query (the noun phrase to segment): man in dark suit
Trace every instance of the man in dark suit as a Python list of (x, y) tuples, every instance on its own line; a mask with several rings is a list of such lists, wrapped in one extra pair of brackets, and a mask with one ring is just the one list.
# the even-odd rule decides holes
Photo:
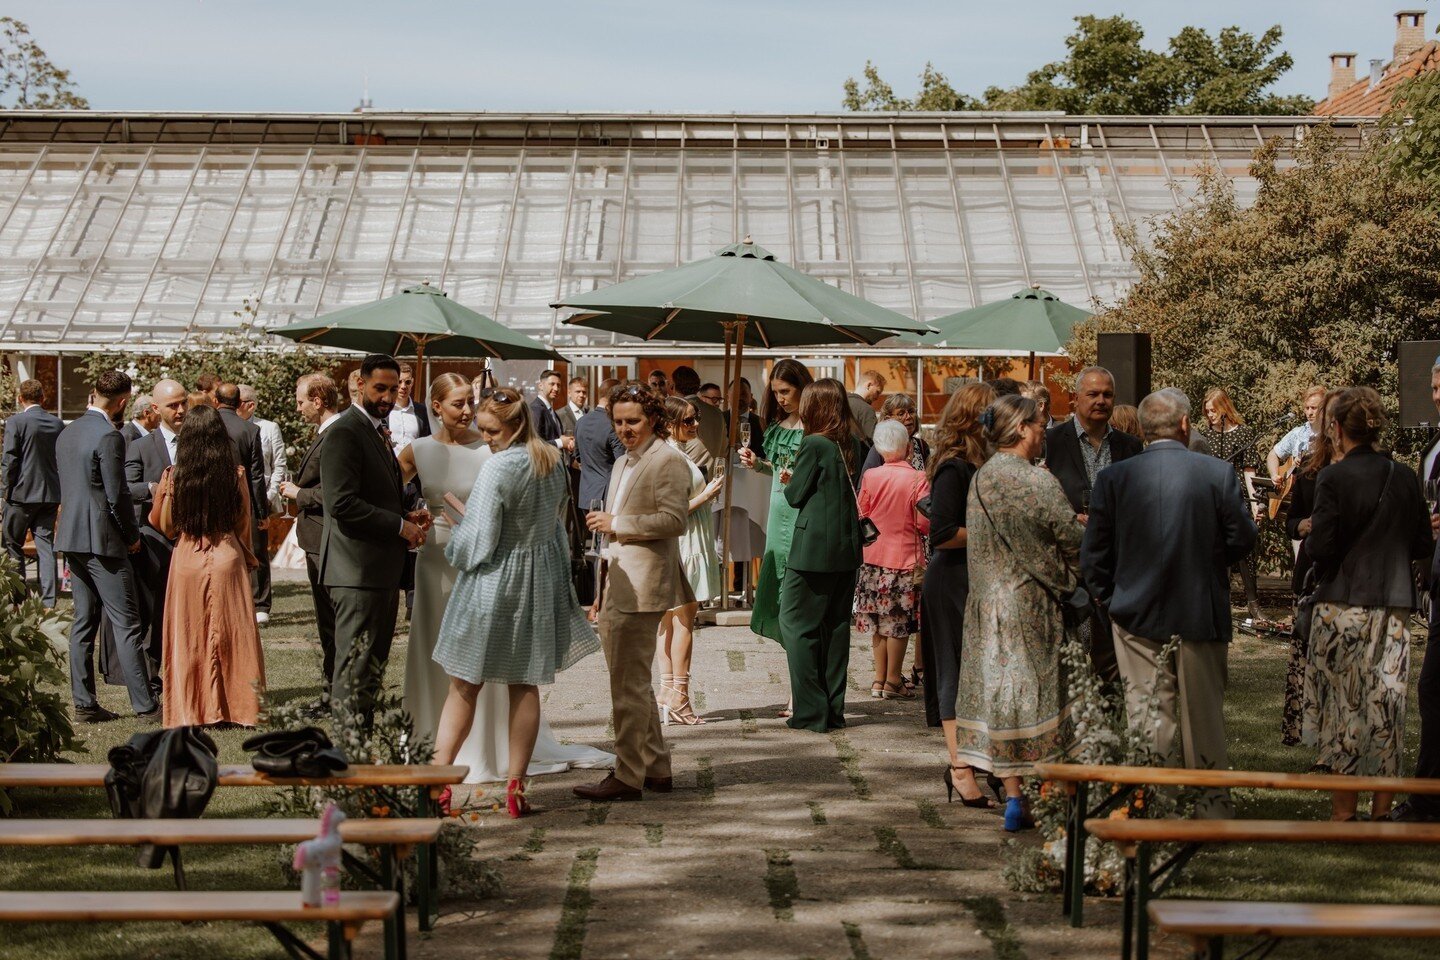
[(543, 441), (554, 444), (562, 450), (568, 452), (574, 450), (574, 437), (565, 435), (560, 421), (554, 409), (554, 404), (560, 395), (561, 379), (559, 372), (547, 369), (541, 375), (537, 383), (537, 395), (530, 400), (529, 405), (536, 432)]
[(129, 402), (132, 382), (123, 372), (111, 370), (100, 374), (93, 388), (91, 407), (62, 431), (55, 447), (61, 487), (61, 505), (55, 548), (66, 555), (71, 572), (74, 610), (70, 639), (70, 672), (76, 718), (82, 722), (104, 722), (117, 717), (96, 702), (93, 660), (95, 635), (103, 614), (114, 628), (117, 655), (121, 661), (132, 706), (138, 716), (147, 721), (159, 720), (159, 706), (151, 691), (143, 658), (141, 628), (130, 556), (142, 548), (124, 472), (124, 441), (109, 419)]
[(27, 379), (20, 384), (18, 394), (21, 411), (5, 421), (3, 451), (0, 457), (0, 482), (5, 502), (3, 532), (5, 549), (15, 561), (23, 582), (26, 563), (24, 548), (27, 535), (33, 536), (37, 555), (37, 571), (42, 602), (46, 608), (53, 608), (57, 601), (56, 566), (54, 528), (61, 491), (56, 461), (56, 442), (64, 427), (62, 420), (43, 409), (44, 389), (39, 380)]
[(588, 383), (583, 377), (573, 377), (567, 387), (567, 403), (557, 411), (557, 417), (560, 422), (563, 435), (574, 436), (576, 424), (588, 411)]
[[(1045, 465), (1059, 481), (1066, 496), (1082, 523), (1086, 522), (1088, 505), (1096, 477), (1104, 468), (1139, 454), (1144, 447), (1141, 439), (1114, 429), (1109, 425), (1114, 405), (1115, 382), (1112, 374), (1103, 367), (1086, 367), (1077, 377), (1072, 401), (1073, 417), (1046, 430)], [(1087, 633), (1093, 667), (1103, 679), (1112, 682), (1119, 676), (1109, 624), (1102, 611), (1097, 611), (1082, 628), (1082, 643)]]
[(298, 511), (295, 528), (297, 545), (305, 552), (307, 575), (311, 590), (322, 654), (323, 672), (322, 685), (326, 695), (330, 692), (335, 660), (335, 612), (329, 594), (320, 577), (320, 552), (324, 529), (323, 492), (321, 482), (321, 455), (328, 428), (339, 415), (336, 410), (339, 401), (337, 384), (326, 374), (316, 373), (302, 376), (297, 383), (295, 398), (297, 413), (316, 428), (316, 438), (299, 463), (294, 480), (281, 482), (281, 497), (295, 502)]
[(614, 463), (624, 455), (624, 449), (616, 436), (609, 413), (610, 394), (621, 381), (606, 378), (600, 385), (594, 408), (577, 421), (575, 432), (575, 444), (581, 471), (578, 492), (578, 508), (583, 512), (589, 512), (591, 504), (596, 501), (603, 501), (606, 495)]
[(151, 665), (159, 666), (163, 650), (163, 615), (173, 542), (148, 522), (154, 494), (165, 470), (173, 465), (179, 433), (188, 410), (188, 394), (182, 383), (167, 379), (156, 384), (151, 393), (158, 419), (157, 426), (144, 436), (130, 444), (126, 452), (125, 473), (143, 543), (142, 550), (131, 557), (136, 579), (140, 612), (145, 634), (145, 646)]
[(134, 398), (132, 405), (132, 419), (121, 426), (121, 434), (128, 446), (155, 429), (160, 419), (151, 394), (142, 394)]
[[(1227, 463), (1186, 449), (1190, 433), (1189, 402), (1181, 391), (1169, 388), (1147, 396), (1138, 407), (1142, 428), (1150, 445), (1139, 455), (1097, 474), (1081, 551), (1082, 574), (1093, 595), (1109, 611), (1131, 725), (1148, 732), (1158, 757), (1170, 765), (1224, 769), (1228, 766), (1223, 710), (1228, 642), (1232, 637), (1228, 566), (1247, 556), (1256, 543), (1257, 527), (1243, 506), (1237, 478)], [(1197, 809), (1198, 816), (1222, 817), (1232, 815), (1227, 794), (1211, 790)], [(1180, 639), (1173, 663), (1160, 660), (1160, 652), (1174, 638)], [(1157, 697), (1159, 718), (1146, 716), (1146, 702)]]
[(334, 703), (370, 722), (393, 640), (406, 549), (417, 548), (424, 542), (428, 517), (420, 511), (405, 512), (400, 468), (388, 442), (387, 418), (395, 400), (400, 366), (388, 355), (370, 355), (361, 363), (359, 404), (331, 422), (319, 456), (324, 524), (319, 553), (319, 574), (334, 606), (336, 659), (331, 689)]
[(252, 534), (252, 549), (260, 565), (251, 572), (252, 587), (257, 623), (268, 623), (272, 599), (268, 549), (260, 530), (260, 521), (268, 512), (267, 484), (268, 476), (265, 469), (260, 427), (242, 417), (238, 412), (241, 400), (239, 385), (224, 381), (215, 390), (216, 404), (227, 432), (236, 448), (238, 461), (245, 470), (247, 486), (251, 500)]

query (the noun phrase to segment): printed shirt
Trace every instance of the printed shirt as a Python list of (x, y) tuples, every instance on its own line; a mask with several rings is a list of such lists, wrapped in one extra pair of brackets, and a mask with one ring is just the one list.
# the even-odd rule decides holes
[(1097, 449), (1076, 417), (1072, 419), (1077, 435), (1087, 475), (1088, 486), (1093, 487), (1098, 472), (1112, 464), (1112, 456), (1110, 438), (1114, 429), (1107, 424), (1105, 433)]
[(1296, 458), (1303, 456), (1308, 450), (1315, 435), (1308, 422), (1303, 423), (1286, 433), (1274, 447), (1274, 453), (1281, 460)]

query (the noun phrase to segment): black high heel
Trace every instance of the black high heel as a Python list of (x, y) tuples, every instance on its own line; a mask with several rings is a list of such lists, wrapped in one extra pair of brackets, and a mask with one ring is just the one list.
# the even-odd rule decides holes
[[(953, 794), (959, 790), (955, 783), (953, 771), (957, 769), (974, 769), (967, 767), (956, 767), (947, 765), (943, 777), (947, 790), (947, 803), (953, 802)], [(994, 805), (989, 799), (982, 795), (975, 798), (965, 798), (962, 791), (961, 796), (962, 804), (967, 807), (979, 809), (994, 809)]]

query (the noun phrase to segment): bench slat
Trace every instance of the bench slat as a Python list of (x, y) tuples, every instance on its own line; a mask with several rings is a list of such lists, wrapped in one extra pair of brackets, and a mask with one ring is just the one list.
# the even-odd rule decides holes
[[(130, 820), (0, 819), (0, 846), (135, 845), (149, 843), (162, 845), (296, 843), (316, 837), (321, 825), (318, 819), (172, 819)], [(434, 842), (443, 823), (442, 819), (381, 818), (348, 820), (340, 825), (341, 837), (347, 842), (368, 845), (415, 845)]]
[(41, 891), (0, 893), (0, 921), (17, 922), (174, 921), (244, 921), (281, 922), (310, 921), (347, 922), (386, 919), (394, 915), (400, 903), (395, 891), (343, 891), (338, 905), (331, 907), (304, 907), (299, 891), (174, 891), (106, 892)]
[(1248, 788), (1288, 790), (1388, 792), (1430, 795), (1440, 795), (1440, 778), (1362, 777), (1328, 774), (1307, 774), (1226, 770), (1200, 770), (1180, 768), (1113, 766), (1055, 763), (1037, 763), (1036, 774), (1044, 780), (1063, 782), (1091, 782), (1135, 785)]
[(1128, 842), (1235, 843), (1270, 842), (1293, 842), (1415, 843), (1424, 844), (1440, 843), (1440, 823), (1420, 823), (1245, 820), (1127, 819), (1092, 819), (1085, 822), (1088, 834), (1103, 840)]
[(1440, 937), (1440, 907), (1406, 905), (1349, 904), (1312, 904), (1179, 900), (1152, 900), (1148, 906), (1149, 916), (1156, 925), (1169, 932), (1199, 936), (1249, 935), (1275, 937)]
[[(227, 764), (219, 767), (219, 786), (385, 786), (408, 787), (453, 785), (463, 782), (470, 769), (464, 765), (355, 765), (337, 777), (313, 779), (293, 778), (273, 778), (257, 772), (249, 764)], [(103, 787), (108, 764), (4, 763), (0, 765), (0, 788), (27, 787)]]

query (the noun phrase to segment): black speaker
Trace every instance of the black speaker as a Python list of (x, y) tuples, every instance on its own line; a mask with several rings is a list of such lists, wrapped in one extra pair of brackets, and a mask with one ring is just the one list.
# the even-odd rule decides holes
[(1440, 340), (1404, 341), (1399, 344), (1399, 425), (1403, 428), (1435, 427), (1440, 424), (1440, 417), (1432, 400), (1431, 371), (1440, 356)]
[(1097, 364), (1111, 371), (1115, 380), (1115, 403), (1136, 405), (1151, 392), (1151, 339), (1148, 333), (1100, 333), (1097, 337)]

